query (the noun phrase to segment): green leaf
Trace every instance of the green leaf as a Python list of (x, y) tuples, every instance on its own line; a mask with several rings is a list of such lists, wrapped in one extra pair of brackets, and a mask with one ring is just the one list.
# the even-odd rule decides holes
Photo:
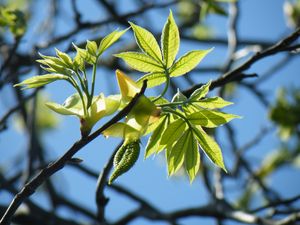
[(217, 143), (215, 142), (213, 138), (206, 134), (204, 130), (199, 125), (197, 126), (192, 126), (193, 131), (201, 148), (212, 162), (221, 168), (226, 172), (226, 169), (223, 160), (223, 158), (221, 150)]
[(48, 67), (45, 67), (47, 68), (41, 67), (45, 70), (49, 72), (64, 74), (65, 74), (66, 70), (66, 68), (65, 70), (66, 64), (60, 59), (55, 57), (49, 56), (45, 56), (41, 54), (40, 55), (42, 58), (43, 56), (43, 59), (35, 60), (39, 63)]
[(139, 79), (137, 80), (137, 84), (142, 87), (143, 81), (147, 79), (147, 88), (150, 88), (161, 85), (162, 84), (166, 81), (166, 75), (164, 73), (160, 72), (154, 72), (145, 75)]
[(73, 45), (75, 48), (77, 52), (77, 56), (76, 54), (74, 61), (76, 61), (76, 64), (81, 65), (81, 69), (82, 67), (82, 62), (77, 58), (80, 58), (84, 61), (92, 65), (96, 63), (96, 58), (93, 54), (92, 56), (87, 50), (77, 47), (74, 43)]
[(97, 56), (97, 48), (98, 50), (97, 43), (95, 41), (91, 41), (87, 40), (86, 49), (89, 53), (90, 54), (94, 56)]
[(161, 46), (164, 58), (164, 61), (167, 68), (169, 68), (173, 63), (178, 52), (180, 43), (179, 33), (178, 28), (173, 17), (172, 12), (171, 10), (167, 21), (164, 26), (162, 33), (161, 40)]
[(207, 49), (209, 50), (197, 50), (191, 51), (186, 54), (177, 60), (174, 65), (170, 68), (170, 75), (171, 77), (175, 77), (183, 75), (189, 72), (196, 67), (199, 63), (208, 53), (212, 51), (212, 49)]
[(67, 76), (59, 74), (48, 74), (44, 75), (41, 75), (32, 77), (27, 79), (22, 82), (15, 85), (13, 86), (15, 87), (20, 86), (24, 86), (23, 89), (37, 88), (53, 82), (59, 80), (67, 80), (68, 78)]
[(149, 139), (147, 145), (145, 149), (145, 158), (147, 158), (151, 155), (155, 153), (159, 153), (164, 147), (163, 145), (160, 145), (160, 141), (162, 134), (166, 128), (168, 123), (168, 121), (167, 117), (164, 117), (152, 134)]
[(71, 68), (72, 68), (73, 64), (72, 60), (69, 55), (63, 52), (62, 52), (57, 49), (55, 49), (57, 55), (66, 66), (66, 67)]
[(121, 31), (116, 30), (109, 34), (101, 40), (98, 51), (98, 56), (99, 56), (113, 44), (117, 41), (119, 40), (119, 39), (129, 28), (126, 29)]
[(210, 109), (214, 109), (223, 108), (234, 103), (227, 101), (226, 102), (223, 98), (219, 97), (211, 97), (213, 98), (208, 98), (200, 100), (193, 102), (196, 105), (205, 108)]
[(160, 117), (159, 120), (156, 121), (152, 123), (150, 123), (144, 135), (146, 135), (150, 133), (154, 132), (154, 131), (167, 116), (167, 120), (168, 118), (168, 116), (164, 115)]
[(211, 82), (206, 83), (208, 84), (203, 85), (199, 88), (194, 91), (191, 95), (189, 99), (192, 100), (198, 100), (205, 97), (209, 91), (209, 88), (211, 84)]
[(190, 140), (191, 136), (192, 133), (188, 130), (183, 133), (183, 134), (178, 140), (172, 148), (171, 147), (167, 147), (167, 156), (168, 170), (168, 174), (171, 175), (175, 173), (179, 170), (182, 165), (184, 161), (184, 157), (186, 152), (189, 147)]
[(199, 172), (200, 162), (200, 156), (196, 139), (195, 140), (193, 132), (191, 136), (189, 139), (188, 147), (185, 154), (185, 168), (188, 174), (190, 181), (190, 183), (192, 183), (197, 174), (198, 170)]
[(134, 32), (134, 33), (136, 40), (137, 43), (142, 51), (153, 58), (159, 62), (162, 62), (162, 57), (160, 49), (158, 44), (155, 38), (152, 33), (145, 29), (141, 27), (136, 25), (133, 23), (129, 22)]
[(106, 137), (116, 137), (125, 138), (126, 134), (128, 136), (134, 137), (136, 140), (140, 136), (140, 132), (134, 128), (125, 123), (121, 122), (119, 122), (114, 124), (102, 132), (102, 134)]
[(121, 58), (132, 68), (141, 72), (163, 72), (164, 70), (161, 64), (155, 60), (151, 57), (147, 55), (142, 53), (132, 52), (126, 52), (118, 54), (117, 54), (114, 56)]
[(66, 115), (75, 115), (79, 117), (80, 118), (82, 118), (84, 113), (82, 102), (80, 97), (78, 93), (75, 93), (67, 98), (63, 104), (63, 105), (58, 104), (53, 102), (47, 102), (46, 105), (49, 108), (59, 114)]
[(181, 92), (180, 91), (178, 88), (176, 95), (175, 93), (174, 97), (173, 95), (172, 102), (183, 102), (187, 100), (186, 96)]
[(177, 139), (181, 136), (184, 131), (186, 127), (186, 125), (185, 121), (181, 119), (178, 119), (169, 124), (167, 128), (162, 135), (160, 142), (161, 145), (170, 145), (174, 144)]
[(187, 116), (187, 119), (192, 123), (196, 125), (200, 125), (204, 127), (212, 128), (217, 127), (224, 124), (229, 122), (230, 121), (235, 118), (241, 118), (238, 116), (233, 114), (229, 114), (212, 110), (200, 109), (200, 111), (193, 113)]
[(105, 98), (105, 103), (106, 107), (105, 116), (106, 116), (110, 115), (114, 113), (119, 109), (121, 102), (121, 95), (110, 95)]

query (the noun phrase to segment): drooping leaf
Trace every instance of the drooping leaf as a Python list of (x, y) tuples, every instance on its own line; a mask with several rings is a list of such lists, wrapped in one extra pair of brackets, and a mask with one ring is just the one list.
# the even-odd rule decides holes
[(143, 81), (147, 79), (147, 88), (150, 88), (161, 85), (162, 84), (166, 81), (166, 75), (164, 73), (160, 72), (154, 72), (145, 75), (139, 79), (137, 80), (137, 84), (142, 87)]
[(183, 75), (189, 72), (197, 66), (200, 62), (212, 49), (207, 49), (209, 50), (197, 50), (191, 51), (186, 54), (177, 60), (174, 65), (170, 68), (170, 75), (171, 77), (175, 77)]
[(134, 33), (136, 40), (137, 43), (142, 51), (148, 55), (152, 57), (159, 62), (162, 62), (162, 57), (160, 49), (158, 44), (155, 38), (152, 33), (145, 29), (141, 27), (136, 25), (133, 23), (129, 22), (134, 32)]
[(112, 114), (116, 112), (120, 106), (121, 100), (121, 95), (110, 95), (105, 98), (105, 103), (106, 107), (105, 116), (111, 115)]
[(212, 128), (217, 127), (224, 124), (229, 122), (230, 121), (235, 118), (241, 118), (238, 116), (233, 114), (229, 114), (217, 111), (202, 109), (198, 110), (200, 111), (191, 114), (187, 116), (187, 119), (192, 123), (196, 125), (200, 125), (204, 127)]
[(25, 89), (36, 88), (41, 87), (45, 85), (53, 82), (59, 80), (67, 80), (68, 78), (67, 76), (59, 74), (45, 74), (47, 75), (42, 75), (31, 77), (27, 79), (22, 82), (15, 85), (13, 87), (22, 86), (24, 87), (21, 89)]
[(126, 28), (128, 29), (122, 30), (120, 31), (116, 30), (106, 36), (101, 40), (98, 50), (98, 56), (99, 56), (113, 44), (117, 41), (119, 40), (119, 38), (130, 28)]
[(168, 170), (168, 174), (171, 175), (177, 172), (180, 168), (182, 165), (184, 161), (184, 157), (187, 150), (189, 146), (191, 136), (191, 132), (188, 130), (186, 130), (174, 145), (173, 147), (167, 147), (167, 156)]
[(185, 153), (185, 165), (186, 173), (187, 171), (191, 184), (199, 171), (200, 163), (200, 154), (198, 148), (197, 142), (195, 138), (194, 139), (194, 135), (192, 132), (190, 139), (189, 137), (189, 141), (187, 149)]
[(173, 63), (178, 52), (179, 48), (180, 41), (178, 28), (173, 17), (172, 12), (171, 10), (167, 21), (164, 26), (162, 33), (161, 40), (161, 47), (164, 59), (164, 63), (168, 69)]
[(83, 117), (83, 107), (82, 102), (78, 93), (76, 93), (68, 97), (62, 105), (52, 102), (47, 102), (46, 105), (49, 108), (59, 114), (66, 115), (74, 115), (80, 117), (80, 118)]
[(156, 128), (153, 133), (150, 137), (148, 141), (147, 145), (145, 149), (145, 158), (146, 158), (155, 153), (157, 154), (158, 153), (162, 150), (164, 146), (162, 145), (160, 145), (160, 141), (159, 141), (162, 135), (162, 134), (166, 128), (168, 123), (168, 121), (167, 117), (164, 117), (159, 123), (159, 124)]
[(186, 127), (186, 125), (185, 121), (181, 119), (178, 119), (169, 124), (165, 131), (163, 133), (160, 142), (161, 145), (171, 145), (181, 136), (184, 131)]
[(205, 108), (210, 109), (214, 109), (223, 108), (234, 103), (227, 101), (226, 102), (223, 98), (219, 97), (213, 97), (211, 98), (207, 98), (203, 99), (193, 102), (196, 105)]
[(124, 53), (117, 54), (114, 56), (121, 58), (132, 68), (141, 72), (163, 72), (164, 70), (162, 66), (159, 62), (155, 60), (151, 57), (145, 54), (136, 52), (122, 52)]
[(192, 126), (193, 132), (201, 148), (212, 162), (221, 168), (225, 171), (226, 171), (225, 165), (224, 165), (222, 153), (220, 148), (216, 142), (208, 135), (205, 132), (201, 127), (202, 126), (196, 125), (198, 126)]
[(116, 70), (116, 74), (118, 83), (122, 97), (123, 100), (126, 101), (130, 101), (140, 90), (140, 88), (135, 81), (134, 81), (128, 76), (121, 71), (120, 70)]
[(211, 84), (211, 82), (206, 83), (208, 84), (203, 85), (199, 88), (194, 91), (191, 95), (189, 99), (192, 101), (196, 100), (200, 100), (200, 99), (205, 97), (209, 91), (209, 88)]
[(139, 137), (139, 133), (141, 133), (133, 127), (132, 127), (127, 124), (122, 122), (119, 122), (114, 124), (102, 132), (102, 134), (106, 137), (114, 137), (125, 138), (126, 134), (129, 136), (137, 138)]
[(70, 109), (69, 109), (65, 107), (64, 106), (54, 102), (48, 102), (46, 103), (45, 103), (47, 107), (54, 111), (55, 112), (62, 115), (74, 115), (79, 117), (83, 115), (80, 114), (82, 113), (76, 110)]

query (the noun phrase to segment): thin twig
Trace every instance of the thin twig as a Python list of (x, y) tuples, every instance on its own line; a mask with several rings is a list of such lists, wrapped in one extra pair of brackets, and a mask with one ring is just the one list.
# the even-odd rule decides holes
[(141, 90), (131, 101), (131, 102), (110, 120), (101, 127), (96, 131), (90, 135), (86, 137), (82, 137), (81, 139), (74, 143), (72, 147), (61, 157), (57, 160), (55, 162), (51, 163), (45, 168), (23, 187), (21, 191), (16, 195), (10, 204), (5, 213), (0, 221), (0, 225), (9, 225), (12, 218), (15, 212), (24, 200), (34, 193), (37, 188), (48, 178), (58, 171), (62, 169), (65, 165), (79, 150), (92, 141), (97, 137), (106, 129), (126, 116), (130, 111), (136, 103), (140, 96), (144, 94), (147, 85), (147, 81), (145, 81)]

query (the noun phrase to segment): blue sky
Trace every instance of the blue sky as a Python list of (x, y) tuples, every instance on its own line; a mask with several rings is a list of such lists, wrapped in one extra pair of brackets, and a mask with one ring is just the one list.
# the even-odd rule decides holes
[[(148, 200), (154, 205), (167, 212), (187, 207), (195, 207), (207, 203), (209, 198), (201, 179), (199, 178), (191, 185), (186, 177), (182, 176), (168, 178), (163, 156), (143, 160), (143, 151), (136, 165), (127, 173), (118, 179), (118, 183)], [(264, 40), (274, 42), (292, 31), (287, 28), (282, 10), (283, 1), (265, 0), (241, 0), (241, 15), (238, 25), (238, 30), (240, 38)], [(232, 125), (238, 129), (238, 141), (242, 144), (253, 138), (259, 131), (264, 124), (268, 115), (266, 110), (246, 89), (238, 89), (234, 99), (235, 105), (228, 107), (226, 111), (241, 115), (243, 119), (233, 121)], [(95, 211), (95, 195), (96, 180), (80, 175), (73, 168), (67, 167), (54, 176), (61, 192), (83, 205)], [(55, 159), (64, 153), (80, 136), (77, 118), (69, 117), (60, 117), (61, 122), (55, 131), (46, 134), (43, 138), (46, 144), (50, 158)], [(84, 160), (83, 164), (96, 171), (100, 171), (114, 148), (120, 141), (116, 139), (106, 139), (99, 137), (79, 152), (76, 156)], [(27, 143), (27, 138), (24, 134), (17, 132), (14, 127), (10, 127), (6, 132), (2, 132), (0, 138), (0, 165), (11, 163), (13, 157), (22, 153)], [(262, 85), (262, 89), (266, 91), (272, 100), (276, 94), (276, 89), (280, 86), (299, 86), (298, 67), (299, 57), (296, 57), (286, 69), (280, 71), (267, 82)], [(278, 190), (284, 190), (284, 195), (291, 196), (298, 194), (297, 186), (293, 182), (300, 179), (299, 171), (293, 168), (286, 168), (282, 171), (274, 175), (268, 182)], [(107, 208), (107, 217), (114, 220), (138, 206), (125, 197), (119, 195), (107, 188), (106, 194), (111, 198)], [(183, 42), (179, 54), (197, 48), (204, 49), (215, 47), (214, 51), (210, 53), (200, 66), (224, 62), (226, 53), (222, 47), (207, 44), (187, 45)], [(280, 142), (273, 132), (249, 153), (249, 159), (261, 160), (265, 154), (277, 147)], [(115, 85), (115, 77), (113, 73), (100, 68), (98, 77), (96, 91), (108, 93), (119, 91)], [(60, 83), (49, 85), (46, 90), (53, 101), (62, 102), (68, 95), (72, 94), (72, 89), (64, 86)], [(84, 20), (103, 19), (106, 13), (99, 13), (90, 1), (80, 1), (79, 5), (85, 14)], [(226, 37), (227, 19), (219, 16), (210, 16), (207, 21), (214, 29), (217, 36)], [(284, 56), (280, 55), (270, 59), (265, 59), (255, 65), (246, 72), (255, 72), (261, 75)], [(168, 8), (148, 13), (155, 27), (156, 31), (160, 31), (169, 12)], [(13, 97), (8, 87), (0, 92), (0, 116), (4, 113), (8, 106), (12, 106)], [(229, 144), (224, 135), (224, 129), (220, 128), (221, 137), (219, 141), (225, 157), (225, 163), (230, 166), (231, 162)], [(182, 224), (194, 225), (201, 221), (206, 224), (214, 224), (209, 219), (190, 218), (182, 221)], [(61, 19), (56, 22), (60, 28), (58, 33), (64, 33), (73, 26)], [(130, 0), (124, 0), (119, 3), (124, 12), (135, 10)], [(154, 223), (141, 219), (131, 223), (135, 225), (144, 225), (153, 224), (162, 225), (167, 223), (158, 222)], [(39, 192), (32, 197), (38, 202), (47, 201)], [(0, 192), (0, 202), (7, 202), (12, 198)], [(203, 75), (203, 79), (200, 75), (196, 78), (200, 82), (210, 80), (213, 76)], [(66, 6), (65, 17), (71, 16), (71, 11)], [(85, 33), (78, 36), (78, 41), (86, 39)], [(132, 33), (129, 32), (126, 37), (133, 39)], [(103, 80), (104, 75), (109, 78)], [(147, 145), (144, 139), (143, 146)], [(43, 4), (41, 0), (37, 4)], [(30, 42), (29, 36), (26, 40)], [(232, 193), (233, 196), (239, 193)]]

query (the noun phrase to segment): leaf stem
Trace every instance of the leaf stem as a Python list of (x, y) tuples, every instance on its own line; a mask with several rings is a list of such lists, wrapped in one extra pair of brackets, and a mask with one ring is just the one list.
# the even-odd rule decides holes
[(92, 83), (90, 97), (88, 99), (88, 103), (87, 107), (88, 109), (91, 105), (94, 94), (95, 82), (96, 77), (97, 65), (98, 58), (96, 58), (95, 63), (93, 65), (92, 79)]
[(160, 95), (151, 101), (154, 102), (158, 100), (165, 95), (168, 89), (170, 82), (170, 77), (168, 69), (165, 67), (166, 83), (164, 89)]
[(71, 84), (77, 91), (81, 99), (84, 111), (84, 115), (87, 116), (88, 114), (87, 107), (84, 106), (86, 106), (85, 102), (84, 97), (80, 88), (76, 80), (72, 77), (71, 76), (69, 80), (68, 80)]

